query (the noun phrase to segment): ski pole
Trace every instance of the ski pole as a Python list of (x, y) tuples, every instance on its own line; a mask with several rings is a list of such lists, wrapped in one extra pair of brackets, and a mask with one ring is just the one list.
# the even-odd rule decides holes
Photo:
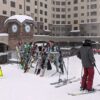
[(100, 76), (100, 71), (98, 69), (96, 65), (95, 66), (95, 67), (97, 70)]

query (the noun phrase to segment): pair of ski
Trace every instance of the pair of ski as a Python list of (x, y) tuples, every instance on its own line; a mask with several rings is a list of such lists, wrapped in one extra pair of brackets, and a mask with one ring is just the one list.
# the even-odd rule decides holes
[[(89, 91), (85, 90), (77, 92), (74, 92), (68, 93), (68, 95), (75, 96), (83, 95), (88, 94), (95, 93), (100, 91), (100, 87), (99, 89), (95, 89), (94, 91)], [(100, 86), (100, 84), (99, 84), (94, 87)]]
[(73, 78), (63, 80), (61, 79), (58, 80), (58, 82), (50, 83), (52, 85), (56, 85), (55, 88), (58, 88), (66, 85), (71, 83), (76, 82), (80, 80), (80, 78), (72, 77)]

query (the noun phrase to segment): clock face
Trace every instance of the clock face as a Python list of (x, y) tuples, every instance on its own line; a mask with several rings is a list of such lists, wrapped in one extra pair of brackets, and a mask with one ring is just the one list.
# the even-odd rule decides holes
[(25, 30), (28, 34), (30, 31), (31, 30), (30, 25), (25, 25)]
[(12, 27), (12, 32), (16, 33), (18, 29), (18, 26), (15, 24), (13, 24)]

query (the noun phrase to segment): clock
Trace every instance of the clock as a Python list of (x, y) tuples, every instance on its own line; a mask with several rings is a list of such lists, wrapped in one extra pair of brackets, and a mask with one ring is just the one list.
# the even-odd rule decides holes
[(26, 23), (25, 28), (25, 32), (28, 33), (32, 30), (31, 29), (30, 25), (27, 25)]
[(13, 24), (12, 27), (12, 32), (15, 33), (18, 31), (18, 26), (15, 24)]

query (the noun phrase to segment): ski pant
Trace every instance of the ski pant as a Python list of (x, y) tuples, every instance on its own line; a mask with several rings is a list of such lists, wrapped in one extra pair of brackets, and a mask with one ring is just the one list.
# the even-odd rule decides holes
[(88, 68), (84, 68), (84, 73), (82, 79), (81, 87), (84, 89), (91, 90), (92, 88), (94, 76), (94, 67), (90, 67)]

